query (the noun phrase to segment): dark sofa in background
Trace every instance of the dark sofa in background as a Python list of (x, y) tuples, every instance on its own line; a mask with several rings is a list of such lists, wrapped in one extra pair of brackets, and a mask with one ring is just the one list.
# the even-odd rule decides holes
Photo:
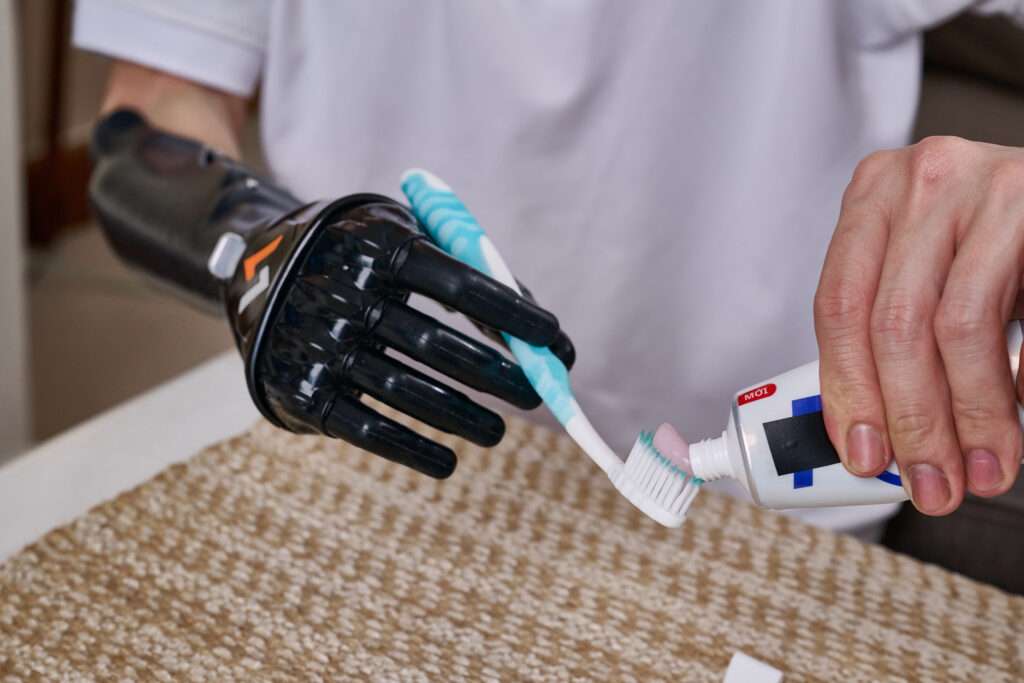
[[(966, 14), (929, 32), (925, 40), (925, 70), (915, 135), (918, 139), (932, 135), (951, 135), (998, 144), (1024, 147), (1024, 30), (1006, 19)], [(1019, 478), (1012, 492), (990, 500), (970, 496), (956, 513), (935, 519), (920, 514), (908, 503), (889, 524), (882, 542), (889, 547), (1019, 594), (1024, 594), (1024, 477)]]

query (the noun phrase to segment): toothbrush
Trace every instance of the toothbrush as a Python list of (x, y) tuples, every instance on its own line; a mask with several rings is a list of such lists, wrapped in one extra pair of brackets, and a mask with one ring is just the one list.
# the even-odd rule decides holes
[[(503, 337), (534, 388), (552, 413), (579, 447), (603, 470), (620, 493), (652, 519), (668, 527), (677, 527), (682, 524), (687, 510), (702, 482), (674, 464), (654, 447), (652, 436), (643, 432), (624, 463), (601, 437), (583, 411), (572, 391), (567, 368), (548, 348), (533, 346), (519, 339), (503, 333)], [(433, 241), (447, 253), (520, 293), (520, 287), (500, 254), (480, 225), (446, 183), (427, 171), (413, 168), (402, 175), (402, 189), (409, 201), (414, 214)]]

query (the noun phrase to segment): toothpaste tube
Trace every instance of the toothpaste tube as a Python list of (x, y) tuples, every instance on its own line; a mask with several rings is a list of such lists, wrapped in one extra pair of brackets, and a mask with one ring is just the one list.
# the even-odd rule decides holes
[[(857, 477), (845, 469), (828, 437), (822, 417), (818, 366), (815, 361), (740, 391), (734, 396), (726, 429), (721, 436), (690, 445), (686, 454), (685, 442), (678, 449), (689, 462), (684, 464), (695, 476), (707, 481), (728, 477), (740, 482), (758, 505), (770, 508), (786, 508), (873, 504), (902, 501), (908, 499), (896, 462), (876, 477)], [(1016, 376), (1022, 339), (1021, 325), (1014, 320), (1007, 329), (1007, 348), (1011, 371)], [(659, 429), (659, 437), (669, 440), (675, 433), (665, 434)], [(1024, 409), (1017, 407), (1024, 425)]]

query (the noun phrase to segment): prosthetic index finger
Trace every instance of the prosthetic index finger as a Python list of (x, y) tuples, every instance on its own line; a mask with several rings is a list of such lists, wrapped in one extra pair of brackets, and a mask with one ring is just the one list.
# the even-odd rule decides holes
[(477, 341), (398, 301), (387, 301), (374, 328), (375, 337), (386, 345), (472, 388), (488, 393), (523, 409), (533, 409), (540, 405), (541, 400), (529, 383), (522, 369), (496, 349)]
[(538, 306), (509, 287), (500, 283), (477, 270), (449, 256), (425, 241), (417, 241), (410, 245), (404, 261), (398, 267), (396, 277), (402, 285), (454, 309), (481, 323), (498, 329), (534, 345), (545, 346), (553, 342), (560, 327), (554, 315)]

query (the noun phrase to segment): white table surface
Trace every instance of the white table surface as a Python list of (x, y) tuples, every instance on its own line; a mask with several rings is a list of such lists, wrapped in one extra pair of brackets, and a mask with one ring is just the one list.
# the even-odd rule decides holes
[(245, 430), (260, 418), (247, 393), (242, 364), (237, 352), (231, 350), (162, 385), (57, 436), (0, 467), (0, 562), (48, 531), (74, 519), (92, 507), (151, 478), (169, 465), (189, 458), (204, 447)]

